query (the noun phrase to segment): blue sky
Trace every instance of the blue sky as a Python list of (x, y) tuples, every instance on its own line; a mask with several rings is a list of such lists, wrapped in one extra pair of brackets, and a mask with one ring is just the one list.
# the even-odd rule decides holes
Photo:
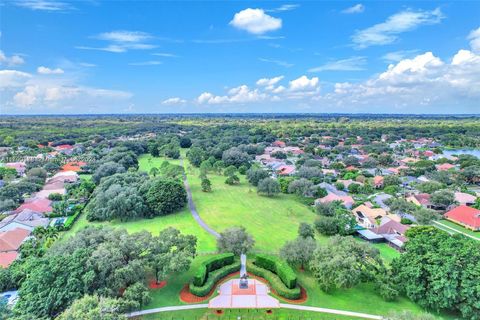
[(197, 1), (193, 2), (127, 1), (96, 1), (10, 0), (1, 4), (0, 71), (0, 112), (5, 114), (66, 113), (289, 112), (416, 113), (480, 113), (480, 3), (475, 1), (355, 2), (344, 1), (300, 2), (285, 2)]

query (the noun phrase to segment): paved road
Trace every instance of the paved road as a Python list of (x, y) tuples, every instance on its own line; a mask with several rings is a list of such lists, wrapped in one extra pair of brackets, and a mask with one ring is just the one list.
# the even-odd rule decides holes
[(145, 310), (128, 313), (125, 315), (128, 317), (135, 317), (144, 315), (157, 313), (161, 312), (176, 311), (186, 310), (197, 309), (204, 309), (208, 308), (208, 304), (195, 304), (193, 305), (188, 305), (174, 306), (164, 307), (152, 309)]
[[(480, 241), (480, 238), (478, 238), (451, 227), (447, 225), (445, 225), (437, 221), (433, 221), (435, 224), (439, 226), (439, 228), (450, 233), (458, 233), (475, 240)], [(445, 228), (449, 229), (447, 230), (443, 229)]]
[[(280, 304), (281, 308), (305, 311), (343, 315), (352, 317), (356, 317), (365, 319), (369, 319), (382, 320), (383, 316), (348, 311), (315, 307), (306, 306), (289, 304)], [(171, 311), (178, 311), (196, 309), (207, 309), (209, 304), (195, 304), (193, 305), (189, 305), (173, 306), (157, 308), (133, 312), (126, 314), (127, 317), (135, 317), (144, 315), (157, 313)]]
[[(187, 192), (188, 205), (191, 213), (193, 217), (201, 227), (209, 233), (219, 239), (220, 235), (220, 234), (206, 224), (199, 215), (196, 208), (195, 204), (194, 204), (191, 191), (186, 174), (183, 174), (183, 181), (185, 188)], [(180, 160), (180, 164), (183, 168), (183, 159)]]

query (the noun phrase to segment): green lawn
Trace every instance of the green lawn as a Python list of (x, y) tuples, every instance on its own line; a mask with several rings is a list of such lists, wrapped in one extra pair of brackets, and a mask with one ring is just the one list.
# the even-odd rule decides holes
[(216, 315), (213, 310), (205, 309), (198, 309), (194, 310), (190, 310), (170, 312), (165, 312), (148, 315), (141, 318), (144, 320), (207, 320), (237, 320), (240, 316), (242, 320), (324, 320), (348, 320), (361, 319), (351, 317), (312, 312), (299, 311), (284, 309), (277, 309), (273, 310), (272, 314), (267, 314), (265, 310), (249, 309), (237, 309), (225, 310), (224, 315)]
[[(185, 161), (187, 175), (198, 212), (205, 222), (217, 231), (221, 231), (228, 227), (238, 225), (245, 226), (255, 239), (256, 243), (255, 250), (276, 253), (285, 242), (296, 237), (299, 223), (304, 221), (312, 224), (316, 215), (310, 208), (296, 200), (294, 196), (283, 194), (270, 198), (257, 195), (256, 190), (245, 181), (245, 177), (241, 175), (241, 185), (229, 186), (224, 183), (225, 177), (209, 173), (213, 191), (209, 194), (201, 191), (198, 170), (193, 168)], [(299, 274), (299, 283), (307, 289), (308, 295), (306, 305), (385, 315), (392, 311), (409, 310), (420, 313), (421, 308), (404, 298), (394, 302), (385, 302), (375, 291), (372, 284), (363, 284), (349, 290), (338, 290), (328, 295), (320, 290), (311, 274), (304, 272)], [(171, 225), (186, 234), (195, 234), (198, 239), (198, 251), (205, 253), (215, 251), (215, 239), (201, 228), (192, 217), (189, 211), (186, 207), (181, 212), (166, 216), (125, 222), (114, 221), (114, 222), (92, 223), (125, 228), (130, 232), (146, 230), (154, 234)], [(192, 266), (188, 272), (168, 276), (167, 287), (151, 291), (152, 301), (143, 309), (183, 304), (179, 299), (179, 293), (184, 285), (189, 281), (201, 262), (209, 256), (201, 254), (193, 261)], [(192, 319), (196, 317), (203, 319), (208, 318), (215, 319), (220, 318), (205, 310), (193, 310), (189, 311), (162, 313), (149, 316), (143, 319)], [(139, 170), (148, 172), (153, 166), (160, 166), (165, 158), (154, 158), (149, 155), (139, 157)], [(262, 319), (263, 314), (235, 310), (219, 319), (235, 318), (237, 313), (244, 319)], [(375, 244), (387, 263), (400, 254), (385, 244)], [(287, 310), (277, 310), (274, 315), (265, 318), (286, 319), (290, 316), (297, 317), (300, 313)], [(84, 214), (66, 236), (69, 236), (89, 224)], [(314, 319), (348, 319), (350, 318), (315, 313), (309, 314), (307, 318)], [(317, 242), (326, 243), (327, 237), (317, 235)], [(169, 162), (179, 164), (179, 159)], [(305, 318), (306, 312), (300, 314)]]
[(248, 184), (244, 176), (240, 176), (241, 184), (234, 186), (225, 185), (225, 177), (209, 173), (208, 177), (211, 181), (213, 191), (209, 193), (202, 192), (197, 170), (190, 167), (187, 171), (189, 181), (192, 191), (194, 202), (201, 217), (209, 226), (219, 232), (231, 226), (244, 226), (255, 239), (255, 249), (259, 251), (276, 252), (288, 240), (292, 240), (297, 236), (297, 232), (300, 222), (306, 222), (313, 223), (315, 216), (311, 209), (295, 200), (294, 196), (282, 194), (272, 197), (258, 196), (255, 188)]
[(209, 234), (200, 227), (193, 218), (187, 208), (186, 208), (181, 211), (167, 216), (160, 217), (156, 217), (152, 219), (143, 219), (126, 222), (117, 221), (107, 222), (88, 222), (85, 213), (77, 220), (71, 230), (66, 233), (64, 237), (68, 237), (74, 234), (79, 230), (88, 225), (104, 225), (119, 228), (124, 228), (131, 233), (146, 230), (150, 232), (154, 235), (158, 235), (160, 231), (168, 227), (173, 227), (179, 230), (184, 234), (191, 234), (197, 236), (197, 248), (198, 252), (210, 252), (215, 251), (216, 245), (214, 237)]
[[(456, 230), (475, 237), (479, 239), (480, 239), (480, 232), (475, 232), (465, 228), (463, 226), (459, 225), (447, 220), (439, 220), (438, 222), (443, 225), (450, 227)], [(445, 228), (446, 231), (452, 232), (452, 230), (448, 228)]]
[(162, 163), (166, 160), (173, 164), (179, 165), (181, 160), (177, 159), (167, 159), (164, 157), (154, 157), (149, 154), (143, 154), (138, 157), (139, 167), (139, 171), (143, 171), (149, 173), (151, 169), (151, 168), (155, 167), (159, 168)]

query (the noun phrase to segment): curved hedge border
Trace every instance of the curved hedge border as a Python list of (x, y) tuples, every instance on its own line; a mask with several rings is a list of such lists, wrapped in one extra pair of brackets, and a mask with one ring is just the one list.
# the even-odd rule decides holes
[(209, 273), (213, 271), (221, 268), (228, 265), (232, 264), (234, 261), (234, 257), (233, 253), (227, 253), (223, 254), (217, 255), (204, 261), (197, 271), (193, 278), (192, 282), (194, 286), (199, 287), (203, 286), (207, 280)]
[(297, 277), (295, 273), (291, 267), (284, 261), (276, 257), (262, 254), (256, 255), (254, 264), (260, 267), (268, 270), (277, 275), (282, 281), (287, 288), (292, 289), (296, 288), (297, 282)]
[(196, 286), (193, 280), (189, 285), (189, 289), (191, 293), (197, 296), (202, 297), (208, 295), (213, 288), (219, 280), (228, 275), (235, 272), (240, 270), (241, 262), (237, 261), (232, 264), (228, 265), (208, 273), (208, 276), (205, 283), (201, 286)]
[(301, 290), (298, 286), (292, 289), (286, 287), (282, 281), (279, 276), (272, 272), (259, 266), (258, 266), (251, 262), (247, 262), (247, 271), (268, 281), (273, 289), (278, 295), (287, 299), (294, 300), (298, 300), (301, 296)]

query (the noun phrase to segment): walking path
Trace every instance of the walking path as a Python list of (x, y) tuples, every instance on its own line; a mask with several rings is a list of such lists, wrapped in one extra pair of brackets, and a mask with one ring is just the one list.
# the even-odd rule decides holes
[[(185, 173), (183, 175), (183, 182), (187, 193), (188, 205), (191, 213), (193, 217), (202, 228), (215, 237), (218, 238), (220, 237), (220, 234), (205, 223), (199, 215), (196, 208), (195, 204), (194, 204), (190, 186), (189, 185), (187, 177)], [(183, 168), (183, 159), (184, 158), (180, 159), (180, 164)]]
[[(383, 316), (348, 311), (315, 307), (287, 304), (280, 304), (281, 308), (297, 310), (302, 311), (307, 311), (314, 312), (325, 313), (355, 317), (366, 319), (382, 320)], [(195, 304), (193, 305), (189, 305), (173, 306), (157, 308), (133, 312), (126, 314), (127, 317), (135, 317), (144, 315), (157, 313), (171, 311), (178, 311), (196, 309), (207, 309), (209, 304)]]
[[(433, 221), (439, 228), (447, 232), (451, 233), (455, 232), (463, 235), (478, 241), (480, 241), (480, 238), (478, 238), (474, 236), (468, 234), (456, 229), (449, 226), (441, 223), (437, 221)], [(445, 230), (445, 228), (448, 229), (450, 230)]]
[(285, 304), (280, 304), (280, 308), (299, 310), (304, 311), (308, 311), (324, 313), (334, 314), (369, 319), (375, 319), (380, 320), (384, 318), (381, 316), (369, 314), (346, 311), (341, 310), (331, 309), (316, 307), (305, 306), (301, 305)]

